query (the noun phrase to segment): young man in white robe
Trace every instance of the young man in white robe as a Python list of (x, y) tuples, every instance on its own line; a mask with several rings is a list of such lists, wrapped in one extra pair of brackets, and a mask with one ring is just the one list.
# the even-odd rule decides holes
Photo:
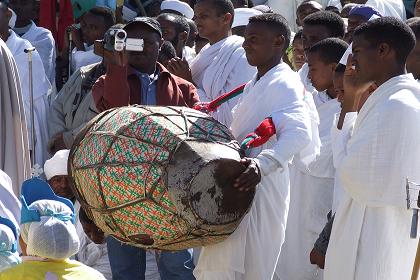
[[(48, 95), (51, 90), (51, 85), (45, 73), (42, 61), (36, 49), (32, 54), (33, 62), (33, 83), (34, 105), (35, 157), (35, 162), (42, 166), (49, 156), (47, 149), (47, 145), (49, 137), (47, 124), (48, 112)], [(32, 128), (30, 107), (29, 74), (28, 55), (24, 50), (33, 46), (26, 40), (19, 37), (12, 30), (8, 28), (8, 24), (11, 17), (10, 11), (5, 3), (0, 3), (0, 36), (5, 41), (7, 46), (10, 50), (16, 62), (20, 79), (20, 86), (21, 86), (27, 126), (29, 135), (31, 134)], [(31, 135), (28, 140), (31, 142)]]
[(281, 60), (290, 42), (290, 30), (285, 19), (278, 14), (264, 14), (251, 18), (245, 32), (244, 48), (249, 63), (257, 67), (258, 72), (246, 86), (240, 102), (234, 109), (231, 130), (238, 141), (242, 141), (268, 117), (272, 117), (272, 122), (276, 128), (276, 133), (262, 146), (247, 150), (249, 158), (245, 158), (242, 162), (248, 168), (235, 181), (234, 186), (241, 191), (248, 191), (255, 188), (255, 197), (249, 213), (245, 215), (238, 228), (223, 242), (203, 248), (194, 274), (198, 280), (239, 280), (272, 279), (284, 239), (289, 200), (289, 174), (288, 165), (294, 155), (299, 153), (311, 142), (311, 121), (305, 103), (305, 92), (298, 75), (286, 64)]
[[(410, 279), (418, 239), (410, 239), (411, 219), (412, 211), (406, 209), (406, 178), (419, 183), (420, 147), (416, 139), (420, 126), (420, 87), (411, 74), (406, 74), (405, 65), (407, 57), (415, 44), (415, 36), (407, 25), (395, 18), (380, 18), (364, 24), (354, 31), (353, 56), (349, 57), (344, 78), (344, 101), (337, 128), (332, 131), (334, 159), (337, 163), (337, 174), (340, 185), (344, 190), (335, 218), (326, 257), (324, 280), (346, 279)], [(366, 101), (360, 111), (356, 113), (361, 96), (374, 82), (378, 87)]]
[(340, 112), (340, 107), (334, 87), (333, 79), (335, 68), (348, 47), (347, 43), (337, 38), (329, 38), (321, 41), (312, 46), (307, 52), (307, 58), (310, 71), (310, 76), (312, 83), (317, 91), (325, 91), (331, 100), (319, 105), (318, 110), (320, 119), (319, 134), (321, 141), (321, 148), (320, 153), (315, 160), (308, 165), (304, 165), (296, 157), (290, 168), (290, 207), (286, 230), (286, 236), (276, 271), (277, 277), (281, 279), (322, 279), (322, 272), (310, 263), (309, 255), (314, 243), (318, 237), (327, 221), (327, 214), (331, 210), (333, 199), (335, 169), (333, 165), (333, 158), (331, 146), (331, 128), (336, 114)]
[(20, 0), (10, 0), (10, 8), (17, 14), (16, 23), (13, 29), (19, 36), (28, 41), (35, 47), (41, 57), (46, 75), (51, 84), (55, 87), (55, 76), (56, 54), (55, 41), (50, 30), (36, 25), (33, 20), (39, 16), (39, 0), (22, 1)]
[[(187, 62), (179, 59), (174, 59), (170, 61), (168, 68), (170, 72), (187, 80), (194, 83), (196, 85), (201, 102), (209, 102), (224, 94), (229, 92), (251, 80), (257, 70), (248, 64), (242, 45), (244, 38), (234, 35), (230, 35), (234, 14), (234, 8), (231, 0), (199, 0), (194, 8), (195, 12), (195, 21), (197, 25), (199, 34), (202, 37), (209, 40), (209, 44), (205, 46), (191, 63), (191, 69), (189, 69)], [(237, 97), (229, 100), (219, 107), (218, 111), (214, 112), (212, 116), (220, 122), (229, 127), (232, 121), (232, 109), (237, 103), (239, 98)]]

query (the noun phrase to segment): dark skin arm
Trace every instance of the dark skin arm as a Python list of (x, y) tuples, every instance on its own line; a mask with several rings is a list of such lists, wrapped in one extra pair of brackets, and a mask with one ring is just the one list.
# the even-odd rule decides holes
[(250, 158), (245, 158), (241, 160), (241, 162), (246, 168), (246, 169), (234, 182), (234, 187), (238, 189), (240, 190), (238, 191), (244, 191), (246, 192), (254, 190), (261, 180), (261, 173), (259, 168), (254, 160)]

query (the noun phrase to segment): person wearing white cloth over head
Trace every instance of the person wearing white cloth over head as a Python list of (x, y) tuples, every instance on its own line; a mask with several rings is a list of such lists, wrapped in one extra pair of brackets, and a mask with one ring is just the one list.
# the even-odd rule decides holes
[[(76, 228), (77, 234), (80, 240), (80, 248), (75, 257), (78, 261), (95, 269), (103, 274), (106, 279), (111, 279), (112, 275), (108, 257), (108, 253), (106, 244), (95, 244), (85, 233), (79, 218), (79, 211), (81, 206), (79, 202), (75, 201), (74, 205), (76, 218)], [(56, 195), (69, 199), (69, 200), (74, 201), (75, 197), (70, 187), (70, 179), (68, 175), (67, 165), (68, 163), (69, 150), (60, 150), (50, 159), (45, 162), (44, 171), (49, 184)]]
[[(47, 125), (48, 107), (48, 95), (51, 90), (51, 85), (45, 73), (42, 61), (36, 49), (32, 54), (33, 60), (33, 83), (34, 103), (35, 145), (35, 162), (42, 166), (48, 157), (48, 153), (46, 147), (49, 138)], [(8, 7), (8, 0), (0, 2), (0, 36), (5, 41), (7, 46), (10, 50), (16, 62), (20, 79), (20, 85), (22, 90), (23, 102), (25, 110), (26, 122), (29, 134), (32, 131), (30, 115), (31, 115), (30, 108), (29, 73), (28, 58), (28, 54), (24, 52), (25, 49), (32, 48), (30, 42), (19, 37), (9, 28), (9, 22), (12, 16), (12, 12)]]
[(174, 13), (185, 17), (189, 19), (193, 19), (194, 15), (194, 12), (192, 8), (186, 3), (182, 1), (176, 0), (166, 0), (161, 3), (161, 13)]
[(239, 280), (272, 279), (284, 239), (289, 200), (289, 174), (288, 165), (295, 154), (299, 154), (311, 141), (311, 120), (305, 102), (305, 91), (298, 74), (281, 60), (290, 42), (291, 32), (285, 19), (278, 14), (263, 14), (251, 18), (245, 32), (244, 46), (249, 64), (257, 66), (258, 72), (246, 86), (238, 104), (234, 109), (231, 130), (236, 139), (248, 145), (249, 136), (262, 122), (271, 122), (270, 126), (275, 126), (275, 131), (265, 144), (258, 147), (249, 146), (247, 157), (241, 161), (248, 168), (235, 181), (234, 186), (241, 191), (255, 190), (255, 197), (250, 210), (245, 216), (236, 230), (223, 242), (203, 248), (194, 274), (198, 280)]
[(248, 25), (249, 19), (250, 17), (262, 14), (262, 12), (251, 8), (236, 8), (234, 12), (235, 13), (234, 18), (234, 20), (232, 26), (232, 34), (235, 35), (243, 37), (245, 30), (246, 26)]
[(22, 241), (21, 246), (24, 257), (22, 263), (3, 271), (0, 275), (0, 280), (9, 279), (47, 279), (92, 280), (90, 279), (101, 280), (105, 279), (99, 272), (76, 261), (69, 260), (69, 257), (75, 254), (79, 249), (79, 240), (74, 226), (75, 218), (74, 209), (71, 201), (55, 195), (50, 187), (46, 182), (36, 178), (24, 182), (22, 188), (21, 233)]
[[(234, 14), (233, 3), (229, 0), (199, 0), (194, 8), (195, 12), (195, 19), (200, 37), (208, 39), (209, 43), (200, 52), (191, 64), (191, 69), (186, 61), (178, 59), (172, 59), (169, 63), (168, 70), (172, 73), (194, 83), (196, 85), (201, 102), (209, 102), (224, 94), (229, 92), (246, 83), (251, 80), (256, 71), (255, 67), (250, 66), (246, 60), (244, 48), (242, 48), (243, 38), (235, 35), (230, 35)], [(224, 103), (212, 115), (215, 119), (229, 127), (232, 121), (232, 110), (238, 101), (238, 96)]]
[[(418, 240), (410, 238), (411, 220), (412, 212), (406, 208), (406, 178), (419, 183), (420, 158), (420, 149), (417, 138), (420, 127), (420, 87), (411, 74), (406, 73), (405, 66), (407, 57), (415, 44), (415, 36), (406, 24), (396, 18), (386, 17), (369, 21), (355, 30), (353, 38), (353, 55), (348, 58), (344, 81), (344, 101), (338, 124), (332, 131), (334, 160), (337, 166), (336, 173), (339, 184), (344, 190), (336, 214), (326, 255), (324, 280), (377, 279), (385, 280), (398, 279), (410, 279)], [(357, 111), (360, 97), (374, 82), (378, 87), (367, 99), (359, 113)]]

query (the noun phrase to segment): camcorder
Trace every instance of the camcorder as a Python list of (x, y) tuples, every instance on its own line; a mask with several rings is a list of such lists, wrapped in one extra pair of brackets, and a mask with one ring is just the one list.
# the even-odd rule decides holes
[(125, 30), (121, 29), (115, 29), (111, 28), (105, 33), (103, 42), (103, 46), (105, 50), (112, 51), (116, 51), (120, 52), (124, 50), (138, 52), (142, 52), (144, 49), (144, 40), (142, 39), (131, 38), (127, 38), (127, 34)]

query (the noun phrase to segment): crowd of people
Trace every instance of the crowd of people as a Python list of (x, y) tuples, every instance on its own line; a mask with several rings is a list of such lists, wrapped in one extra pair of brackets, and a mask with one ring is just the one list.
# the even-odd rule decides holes
[[(413, 232), (417, 225), (407, 204), (406, 180), (420, 183), (420, 146), (417, 139), (420, 127), (420, 1), (384, 0), (163, 0), (141, 1), (90, 1), (0, 0), (0, 279), (68, 279), (265, 280), (410, 279), (419, 239)], [(101, 231), (89, 217), (72, 191), (68, 167), (69, 152), (78, 134), (90, 120), (105, 110), (135, 104), (154, 106), (184, 106), (205, 112), (230, 129), (246, 155), (242, 160), (245, 170), (234, 182), (234, 187), (243, 192), (256, 191), (252, 206), (233, 234), (221, 243), (173, 252), (146, 250), (125, 244)], [(142, 39), (136, 50), (118, 50), (114, 34), (122, 30), (131, 39)], [(57, 17), (45, 17), (57, 4)]]

